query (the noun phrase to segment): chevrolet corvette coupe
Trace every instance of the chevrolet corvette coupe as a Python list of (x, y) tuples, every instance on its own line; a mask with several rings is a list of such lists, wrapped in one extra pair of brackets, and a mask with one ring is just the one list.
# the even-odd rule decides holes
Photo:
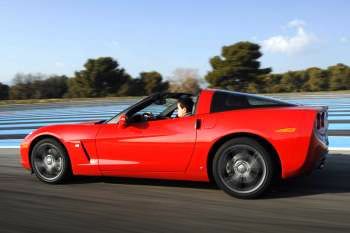
[[(60, 183), (66, 181), (71, 175), (102, 176), (113, 176), (126, 177), (215, 182), (219, 188), (231, 195), (240, 198), (255, 198), (263, 194), (271, 185), (275, 179), (283, 179), (309, 173), (316, 168), (323, 166), (328, 150), (327, 125), (327, 107), (313, 107), (294, 104), (263, 96), (212, 89), (203, 89), (196, 95), (181, 93), (156, 93), (141, 100), (108, 120), (75, 124), (52, 125), (39, 128), (25, 138), (20, 147), (22, 165), (36, 175), (39, 180), (48, 183)], [(192, 98), (194, 106), (190, 114), (184, 117), (177, 117), (177, 101), (182, 98)]]

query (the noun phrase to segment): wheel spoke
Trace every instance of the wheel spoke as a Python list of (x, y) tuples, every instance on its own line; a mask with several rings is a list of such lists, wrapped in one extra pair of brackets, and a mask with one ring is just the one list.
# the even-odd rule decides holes
[(239, 187), (242, 189), (245, 187), (245, 181), (244, 183), (245, 177), (243, 176), (240, 177)]
[(35, 164), (40, 171), (42, 171), (46, 170), (46, 166), (42, 160), (37, 160), (35, 163)]
[(251, 170), (256, 171), (260, 171), (261, 169), (261, 165), (259, 161), (257, 160), (259, 159), (254, 159), (250, 164), (251, 168), (250, 166)]
[(222, 165), (219, 165), (219, 168), (223, 168), (221, 175), (224, 183), (228, 188), (236, 192), (243, 193), (247, 193), (257, 189), (262, 183), (265, 178), (266, 174), (266, 169), (264, 159), (260, 153), (254, 147), (246, 145), (235, 145), (225, 151), (223, 155), (221, 161)]
[(43, 157), (46, 155), (45, 148), (38, 147), (40, 148), (36, 151), (37, 157), (45, 158)]
[(57, 175), (57, 174), (59, 171), (57, 167), (58, 166), (53, 166), (55, 167), (52, 167), (50, 171), (52, 175)]
[(33, 157), (34, 156), (33, 164), (36, 169), (38, 175), (44, 179), (47, 180), (51, 180), (55, 179), (62, 173), (63, 165), (63, 159), (62, 155), (58, 149), (53, 144), (47, 143), (45, 143), (41, 145), (35, 150)]
[(57, 150), (53, 148), (49, 149), (51, 150), (51, 154), (55, 157), (59, 156), (60, 155), (57, 151)]
[(260, 178), (258, 177), (259, 173), (257, 173), (254, 171), (249, 171), (251, 172), (247, 175), (246, 179), (247, 183), (252, 184), (250, 183), (254, 183)]

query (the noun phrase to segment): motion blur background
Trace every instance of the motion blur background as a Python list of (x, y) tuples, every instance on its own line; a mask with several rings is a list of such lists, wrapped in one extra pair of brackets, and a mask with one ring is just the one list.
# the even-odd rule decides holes
[(55, 2), (43, 0), (25, 1), (11, 1), (1, 0), (0, 5), (0, 146), (17, 147), (21, 139), (34, 129), (47, 124), (64, 123), (110, 118), (142, 96), (161, 91), (197, 92), (201, 88), (208, 87), (268, 95), (307, 105), (329, 105), (329, 124), (330, 145), (332, 149), (350, 148), (350, 85), (350, 32), (347, 28), (350, 21), (348, 1), (309, 1), (305, 2), (253, 1), (246, 2), (236, 1), (184, 1), (168, 2), (157, 0), (128, 2), (124, 1), (63, 1)]
[(350, 59), (349, 2), (344, 0), (328, 1), (289, 1), (281, 3), (277, 1), (218, 1), (184, 1), (168, 2), (157, 0), (128, 2), (124, 1), (64, 1), (54, 2), (45, 0), (21, 1), (1, 0), (0, 5), (0, 65), (0, 99), (32, 99), (147, 95), (155, 91), (174, 90), (194, 91), (200, 86), (205, 86), (256, 93), (334, 91), (350, 89), (350, 69), (348, 65)]
[[(85, 121), (100, 120), (104, 120), (110, 118), (135, 102), (138, 98), (117, 98), (77, 100), (68, 102), (36, 104), (15, 104), (0, 107), (0, 148), (18, 148), (21, 140), (29, 133), (35, 129), (45, 125), (53, 124), (74, 123)], [(350, 94), (341, 94), (310, 94), (286, 95), (288, 94), (273, 95), (273, 97), (286, 100), (291, 102), (308, 105), (325, 106), (329, 106), (329, 132), (330, 150), (335, 151), (343, 151), (350, 150)]]

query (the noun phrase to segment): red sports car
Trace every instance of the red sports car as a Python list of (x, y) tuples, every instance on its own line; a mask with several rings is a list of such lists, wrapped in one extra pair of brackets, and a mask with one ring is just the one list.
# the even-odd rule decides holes
[[(310, 172), (317, 167), (322, 167), (328, 151), (327, 126), (327, 107), (308, 107), (261, 96), (213, 89), (204, 89), (197, 95), (182, 93), (158, 93), (145, 98), (106, 121), (92, 122), (77, 124), (53, 125), (40, 128), (26, 137), (20, 147), (23, 167), (35, 173), (40, 180), (49, 183), (63, 182), (72, 175), (137, 177), (176, 180), (207, 181), (214, 180), (218, 186), (229, 194), (241, 198), (254, 198), (265, 192), (275, 178), (283, 179)], [(194, 102), (191, 112), (182, 117), (177, 117), (178, 101), (185, 98), (190, 99)]]

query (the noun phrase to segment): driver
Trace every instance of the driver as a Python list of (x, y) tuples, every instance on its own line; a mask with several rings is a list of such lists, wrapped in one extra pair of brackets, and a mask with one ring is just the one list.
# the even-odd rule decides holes
[(180, 119), (180, 117), (190, 116), (192, 113), (192, 111), (194, 104), (193, 100), (189, 97), (184, 97), (186, 98), (182, 98), (178, 99), (177, 106), (177, 115)]

